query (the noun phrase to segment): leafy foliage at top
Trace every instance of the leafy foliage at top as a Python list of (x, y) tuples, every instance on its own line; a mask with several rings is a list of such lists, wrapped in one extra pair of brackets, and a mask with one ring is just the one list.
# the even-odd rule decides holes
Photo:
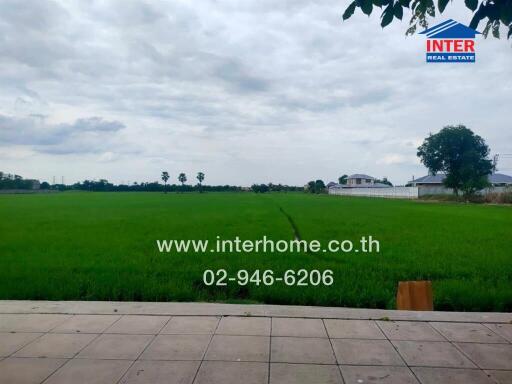
[[(409, 27), (406, 33), (408, 35), (414, 34), (419, 26), (424, 29), (428, 28), (428, 24), (427, 17), (435, 17), (437, 12), (442, 13), (448, 4), (449, 0), (437, 0), (437, 4), (432, 0), (353, 0), (343, 13), (343, 20), (349, 19), (354, 13), (356, 8), (360, 8), (363, 13), (367, 15), (371, 14), (375, 7), (382, 9), (381, 18), (381, 26), (386, 27), (395, 19), (403, 20), (404, 8), (410, 9), (412, 15), (409, 23)], [(512, 0), (464, 0), (465, 6), (469, 9), (474, 12), (473, 17), (469, 26), (474, 29), (478, 28), (480, 22), (484, 22), (485, 26), (482, 32), (486, 38), (490, 31), (495, 38), (500, 38), (500, 25), (508, 27), (507, 39), (512, 36)]]

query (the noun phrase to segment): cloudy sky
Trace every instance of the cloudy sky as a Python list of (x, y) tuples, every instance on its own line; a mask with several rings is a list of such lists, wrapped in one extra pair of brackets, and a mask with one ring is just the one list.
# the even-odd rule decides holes
[[(386, 176), (397, 185), (426, 172), (415, 157), (416, 149), (424, 137), (448, 124), (463, 123), (485, 138), (494, 153), (512, 153), (512, 130), (510, 124), (510, 97), (512, 93), (512, 49), (510, 41), (478, 38), (476, 64), (425, 64), (425, 38), (420, 35), (404, 37), (407, 21), (380, 29), (378, 13), (369, 19), (358, 10), (352, 19), (343, 23), (340, 17), (348, 2), (344, 0), (306, 1), (292, 0), (196, 1), (0, 1), (0, 170), (46, 181), (64, 176), (66, 181), (106, 178), (114, 182), (155, 181), (165, 169), (175, 178), (179, 172), (186, 172), (191, 180), (197, 171), (205, 171), (207, 183), (249, 185), (258, 181), (301, 185), (313, 178), (334, 180), (343, 173), (366, 173), (378, 177)], [(471, 15), (458, 0), (435, 22), (453, 18), (468, 25)]]

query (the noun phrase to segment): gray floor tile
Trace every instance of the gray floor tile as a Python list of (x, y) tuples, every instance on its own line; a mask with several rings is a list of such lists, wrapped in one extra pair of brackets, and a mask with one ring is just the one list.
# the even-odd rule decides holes
[(498, 384), (512, 384), (512, 370), (506, 370), (508, 371), (500, 370), (489, 370), (485, 372), (489, 375), (489, 377), (492, 379)]
[(336, 365), (295, 364), (272, 363), (270, 369), (270, 384), (343, 384), (339, 369)]
[(52, 330), (52, 332), (63, 333), (101, 333), (103, 332), (116, 321), (121, 317), (117, 315), (75, 315)]
[(223, 317), (220, 321), (216, 333), (226, 335), (242, 335), (265, 336), (270, 336), (271, 321), (270, 318), (256, 317)]
[(397, 348), (401, 355), (409, 366), (449, 367), (460, 368), (475, 368), (475, 365), (461, 353), (449, 342), (435, 342), (403, 341), (393, 341), (393, 343)]
[(203, 357), (211, 337), (210, 335), (158, 335), (148, 348), (144, 352), (141, 357), (142, 360), (201, 360)]
[(246, 362), (232, 362), (210, 361), (204, 361), (201, 366), (194, 384), (238, 384), (242, 382), (245, 384), (267, 384), (268, 378), (268, 363)]
[(377, 383), (388, 384), (419, 384), (419, 383), (412, 373), (409, 368), (405, 367), (383, 366), (351, 366), (341, 365), (341, 370), (345, 384)]
[(192, 384), (196, 372), (200, 362), (188, 361), (137, 361), (127, 372), (120, 382), (120, 384)]
[(16, 357), (39, 357), (62, 358), (73, 358), (76, 354), (93, 340), (98, 335), (92, 334), (54, 334), (48, 333), (29, 344), (13, 355)]
[(333, 339), (332, 341), (335, 353), (339, 364), (360, 365), (387, 365), (400, 366), (405, 364), (397, 353), (389, 341), (385, 340), (362, 340), (340, 339)]
[(498, 334), (502, 337), (506, 339), (510, 342), (512, 342), (512, 324), (484, 324), (494, 332)]
[(104, 334), (101, 335), (77, 355), (81, 358), (102, 359), (124, 359), (135, 360), (154, 337), (150, 335), (126, 335)]
[(330, 338), (345, 338), (368, 339), (385, 339), (384, 335), (380, 330), (374, 321), (364, 320), (345, 320), (325, 319), (325, 324)]
[(67, 319), (71, 318), (71, 315), (51, 314), (0, 314), (0, 332), (47, 332)]
[(161, 331), (162, 334), (213, 334), (215, 330), (220, 319), (220, 317), (204, 316), (177, 316), (172, 318)]
[(83, 359), (72, 359), (50, 377), (44, 384), (115, 384), (121, 377), (131, 364), (131, 361), (125, 360), (105, 360)]
[(167, 322), (171, 318), (168, 316), (155, 316), (133, 315), (125, 315), (106, 330), (105, 333), (130, 334), (157, 334)]
[(390, 340), (399, 340), (422, 341), (446, 341), (446, 339), (437, 331), (426, 322), (395, 321), (377, 321), (378, 325)]
[(9, 356), (29, 343), (33, 341), (42, 335), (42, 333), (0, 333), (0, 358)]
[(458, 384), (495, 384), (483, 371), (476, 369), (466, 369), (444, 368), (414, 367), (412, 369), (422, 384), (437, 384), (441, 383)]
[(459, 323), (437, 322), (432, 322), (431, 325), (450, 341), (461, 342), (495, 343), (506, 343), (507, 341), (497, 334), (493, 332), (488, 328), (481, 324), (475, 323)]
[(269, 351), (270, 337), (258, 336), (241, 336), (215, 335), (212, 340), (205, 357), (206, 360), (242, 361), (267, 362), (269, 361)]
[(284, 337), (273, 337), (271, 341), (271, 361), (274, 362), (300, 363), (323, 364), (336, 364), (335, 358), (329, 339), (323, 338), (306, 338)]
[(457, 343), (457, 346), (474, 362), (481, 368), (486, 369), (495, 369), (512, 370), (512, 344), (488, 344), (466, 343)]
[(8, 358), (0, 361), (0, 384), (39, 384), (67, 361), (63, 359), (49, 359), (27, 358)]
[(327, 337), (325, 327), (321, 319), (312, 319), (290, 318), (272, 318), (272, 336), (283, 336), (306, 337)]

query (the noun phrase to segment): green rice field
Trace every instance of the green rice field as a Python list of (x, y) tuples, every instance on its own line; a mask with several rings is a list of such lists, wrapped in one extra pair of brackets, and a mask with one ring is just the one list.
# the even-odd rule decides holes
[[(394, 308), (398, 281), (428, 279), (433, 281), (435, 310), (512, 311), (512, 207), (347, 197), (293, 193), (254, 194), (250, 193), (65, 193), (0, 196), (0, 299), (164, 301), (205, 301), (386, 308)], [(361, 236), (371, 236), (380, 242), (380, 253), (251, 252), (247, 253), (159, 253), (155, 240), (166, 239), (208, 239), (213, 242), (219, 236), (224, 239), (260, 239), (264, 236), (276, 240), (290, 240), (297, 236), (305, 240), (319, 240), (323, 244), (333, 239), (358, 242)], [(275, 276), (281, 276), (288, 270), (333, 270), (334, 283), (329, 286), (288, 286), (284, 283), (239, 285), (236, 281), (223, 286), (203, 284), (203, 271), (225, 269), (230, 276), (236, 276), (238, 270), (272, 270)]]

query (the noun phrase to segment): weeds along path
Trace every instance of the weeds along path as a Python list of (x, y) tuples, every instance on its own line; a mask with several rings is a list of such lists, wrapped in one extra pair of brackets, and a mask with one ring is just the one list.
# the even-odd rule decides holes
[(281, 213), (285, 216), (291, 227), (294, 235), (294, 237), (296, 240), (300, 240), (302, 239), (298, 228), (294, 220), (280, 205), (276, 203)]
[[(291, 227), (294, 235), (294, 239), (299, 241), (303, 240), (301, 236), (300, 232), (296, 223), (291, 215), (285, 211), (283, 207), (281, 206), (276, 202), (276, 204), (280, 212), (285, 216)], [(325, 254), (321, 253), (316, 253), (312, 252), (308, 249), (309, 250), (306, 250), (305, 254), (315, 257), (317, 260), (332, 261), (332, 258)]]

